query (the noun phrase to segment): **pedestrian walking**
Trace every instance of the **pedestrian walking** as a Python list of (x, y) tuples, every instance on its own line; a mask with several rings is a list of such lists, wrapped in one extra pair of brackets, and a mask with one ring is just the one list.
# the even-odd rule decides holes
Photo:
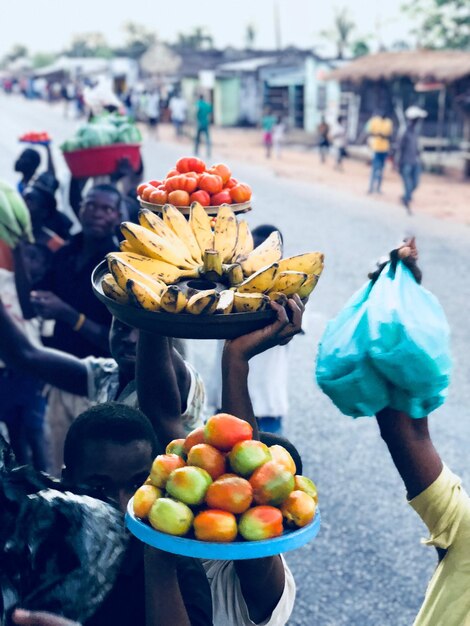
[(204, 97), (201, 93), (196, 104), (196, 125), (195, 150), (195, 154), (198, 155), (201, 138), (204, 135), (206, 143), (206, 149), (207, 157), (209, 158), (211, 154), (210, 125), (212, 113), (212, 105), (204, 99)]
[(325, 121), (325, 116), (322, 116), (320, 122), (317, 127), (318, 149), (319, 147), (320, 160), (322, 164), (325, 163), (329, 151), (330, 143), (330, 128), (329, 124)]
[(343, 168), (342, 163), (343, 159), (347, 156), (347, 130), (345, 117), (340, 115), (337, 119), (336, 123), (333, 127), (331, 134), (333, 142), (333, 146), (335, 151), (335, 169), (341, 172)]
[(417, 127), (419, 120), (427, 117), (427, 112), (416, 106), (411, 106), (406, 110), (405, 115), (407, 122), (407, 127), (405, 132), (401, 138), (398, 149), (398, 168), (403, 181), (404, 191), (401, 201), (409, 213), (411, 213), (411, 205), (413, 194), (418, 186), (421, 172), (419, 141)]
[(159, 92), (155, 90), (147, 94), (145, 105), (145, 110), (150, 131), (150, 135), (157, 139), (158, 133), (158, 125), (160, 114), (160, 97)]
[(285, 124), (280, 116), (279, 116), (273, 128), (272, 133), (272, 145), (275, 158), (280, 158), (281, 154), (282, 146), (284, 142), (285, 130)]
[(393, 123), (391, 119), (386, 116), (385, 112), (382, 111), (370, 119), (366, 126), (366, 131), (369, 137), (369, 144), (373, 154), (370, 181), (368, 193), (371, 194), (375, 192), (380, 194), (383, 176), (383, 172), (387, 157), (390, 151), (390, 142), (393, 132)]
[(185, 100), (180, 92), (176, 92), (171, 98), (169, 102), (169, 108), (172, 122), (174, 126), (175, 130), (176, 137), (181, 138), (183, 135), (183, 128), (186, 121), (187, 109), (187, 105)]
[(266, 157), (270, 159), (273, 143), (273, 129), (276, 123), (276, 117), (272, 114), (270, 109), (267, 109), (262, 119), (263, 141), (266, 151)]

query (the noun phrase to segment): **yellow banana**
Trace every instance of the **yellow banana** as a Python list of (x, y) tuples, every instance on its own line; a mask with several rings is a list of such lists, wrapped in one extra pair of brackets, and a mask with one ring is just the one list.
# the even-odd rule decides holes
[(278, 271), (278, 263), (272, 263), (272, 264), (257, 271), (239, 285), (237, 287), (237, 291), (241, 293), (264, 293), (273, 288)]
[(180, 248), (178, 249), (172, 245), (166, 240), (148, 229), (130, 222), (123, 222), (121, 225), (121, 230), (124, 236), (139, 253), (145, 256), (159, 260), (162, 260), (177, 267), (184, 269), (190, 269), (195, 266), (184, 259), (184, 249)]
[(239, 263), (233, 263), (235, 264), (225, 265), (225, 263), (222, 267), (224, 276), (228, 279), (230, 286), (235, 286), (243, 282), (244, 277), (243, 275), (243, 271)]
[(234, 294), (233, 310), (238, 313), (249, 312), (256, 312), (261, 311), (267, 308), (270, 302), (269, 297), (264, 294), (258, 293), (259, 294), (251, 293), (239, 293), (235, 291)]
[(136, 269), (131, 265), (122, 260), (109, 255), (108, 258), (108, 266), (116, 282), (121, 289), (122, 290), (126, 290), (127, 282), (130, 279), (140, 282), (159, 294), (166, 288), (165, 284)]
[(189, 223), (180, 211), (172, 205), (166, 204), (163, 208), (163, 220), (165, 224), (183, 243), (188, 250), (194, 262), (198, 264), (202, 264), (202, 255), (196, 238)]
[(219, 281), (222, 277), (223, 271), (220, 253), (215, 250), (206, 250), (203, 255), (204, 260), (203, 263), (203, 272), (206, 279), (209, 280)]
[(235, 293), (233, 290), (228, 289), (220, 292), (219, 296), (219, 300), (215, 310), (215, 314), (230, 314), (232, 310), (234, 301)]
[(191, 254), (185, 243), (158, 215), (151, 211), (144, 208), (139, 211), (138, 219), (141, 226), (148, 229), (169, 242), (172, 245), (178, 249), (181, 245), (184, 249), (185, 253), (185, 259), (192, 263), (193, 262)]
[(280, 305), (285, 306), (287, 304), (288, 298), (284, 293), (280, 292), (270, 292), (268, 295), (271, 301), (275, 302)]
[(128, 294), (119, 286), (114, 278), (111, 273), (107, 273), (103, 278), (101, 283), (102, 289), (104, 294), (110, 298), (122, 304), (127, 304), (129, 300)]
[(279, 262), (279, 272), (288, 271), (292, 271), (303, 272), (309, 274), (313, 274), (320, 275), (323, 268), (324, 254), (320, 252), (311, 252), (282, 259)]
[(195, 315), (210, 314), (214, 312), (217, 306), (219, 299), (219, 293), (214, 289), (210, 289), (197, 292), (189, 298), (186, 307), (185, 312)]
[(121, 260), (140, 272), (157, 281), (163, 282), (166, 284), (172, 284), (183, 278), (197, 278), (200, 276), (198, 268), (194, 268), (190, 270), (183, 270), (175, 266), (160, 260), (152, 259), (137, 253), (118, 252), (116, 253), (110, 253), (106, 256), (109, 265), (111, 259), (115, 258)]
[(278, 231), (273, 231), (266, 240), (251, 252), (249, 253), (245, 259), (239, 259), (245, 276), (249, 276), (264, 267), (280, 260), (282, 255), (282, 242)]
[(238, 235), (237, 242), (234, 253), (233, 258), (235, 259), (246, 256), (254, 249), (254, 244), (252, 235), (248, 224), (245, 220), (241, 220), (238, 224)]
[(171, 313), (179, 313), (184, 310), (187, 303), (187, 298), (181, 290), (177, 285), (169, 285), (163, 293), (162, 293), (160, 301), (161, 307), (164, 311)]
[(206, 249), (214, 249), (214, 234), (211, 227), (211, 221), (205, 210), (200, 203), (194, 201), (191, 205), (189, 223), (199, 246), (202, 255)]
[(132, 246), (130, 242), (125, 239), (120, 242), (119, 243), (120, 251), (123, 252), (133, 253), (137, 253), (137, 250)]
[(221, 253), (222, 263), (231, 262), (233, 259), (234, 253), (237, 242), (238, 232), (238, 226), (236, 216), (230, 206), (223, 203), (219, 208), (214, 230), (214, 249)]
[(298, 292), (309, 276), (302, 272), (289, 271), (279, 272), (272, 289), (273, 292), (281, 292), (288, 296), (290, 296)]
[(150, 311), (158, 311), (160, 308), (160, 296), (145, 284), (130, 278), (127, 282), (126, 288), (131, 302), (140, 308)]
[(298, 292), (299, 297), (302, 299), (309, 297), (312, 292), (315, 288), (319, 280), (319, 276), (312, 274), (307, 279), (300, 288)]

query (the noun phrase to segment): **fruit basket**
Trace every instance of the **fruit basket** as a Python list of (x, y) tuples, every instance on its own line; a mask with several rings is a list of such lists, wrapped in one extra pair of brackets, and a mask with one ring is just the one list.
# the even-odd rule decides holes
[(156, 548), (179, 555), (197, 558), (220, 560), (239, 560), (272, 556), (287, 552), (301, 547), (315, 538), (319, 534), (321, 523), (320, 510), (318, 509), (312, 522), (303, 528), (296, 530), (286, 530), (281, 536), (270, 539), (257, 541), (239, 541), (228, 543), (205, 542), (185, 537), (177, 537), (160, 532), (135, 517), (133, 510), (133, 498), (129, 503), (126, 518), (126, 524), (130, 532), (141, 541)]
[(38, 145), (45, 145), (43, 146), (50, 145), (51, 139), (47, 132), (32, 132), (34, 131), (23, 134), (23, 135), (19, 137), (19, 143), (26, 143)]
[(225, 315), (197, 316), (181, 313), (169, 313), (161, 311), (151, 311), (137, 308), (129, 304), (122, 304), (104, 294), (102, 286), (103, 277), (108, 273), (108, 267), (106, 261), (102, 261), (95, 269), (92, 275), (92, 287), (97, 298), (106, 306), (113, 316), (129, 326), (171, 337), (201, 339), (232, 339), (239, 336), (260, 329), (275, 320), (275, 311), (268, 310), (251, 313), (236, 313)]
[[(252, 210), (251, 200), (246, 202), (233, 204), (229, 205), (235, 214), (240, 214), (248, 212)], [(142, 208), (148, 209), (159, 214), (162, 214), (164, 205), (148, 202), (139, 198), (139, 201)], [(213, 216), (217, 216), (220, 205), (215, 206), (210, 206), (204, 207), (208, 215)], [(189, 206), (175, 206), (184, 216), (189, 216), (191, 210)]]
[(99, 146), (68, 152), (63, 152), (64, 158), (73, 176), (79, 178), (106, 175), (112, 174), (116, 169), (119, 160), (125, 158), (129, 160), (133, 168), (137, 170), (141, 161), (140, 148), (140, 144), (115, 143), (111, 145)]

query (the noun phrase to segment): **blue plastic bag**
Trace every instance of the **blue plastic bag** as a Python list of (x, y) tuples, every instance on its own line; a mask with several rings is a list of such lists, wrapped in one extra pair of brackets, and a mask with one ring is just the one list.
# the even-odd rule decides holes
[(357, 292), (352, 297), (338, 315), (329, 322), (320, 343), (316, 366), (316, 378), (320, 387), (324, 392), (344, 414), (354, 417), (374, 414), (389, 404), (390, 398), (388, 386), (384, 378), (374, 367), (368, 353), (370, 346), (367, 313), (368, 300), (373, 284), (367, 283)]

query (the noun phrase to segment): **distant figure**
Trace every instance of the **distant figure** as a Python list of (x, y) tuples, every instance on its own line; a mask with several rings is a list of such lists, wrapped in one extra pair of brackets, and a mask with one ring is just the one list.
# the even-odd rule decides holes
[(427, 117), (427, 112), (416, 106), (411, 106), (405, 112), (405, 116), (407, 120), (407, 128), (399, 143), (398, 152), (398, 167), (403, 181), (404, 189), (404, 194), (401, 200), (408, 212), (411, 213), (411, 203), (413, 194), (417, 187), (418, 187), (421, 169), (420, 158), (420, 152), (418, 140), (417, 125), (419, 120)]
[(197, 123), (195, 142), (195, 154), (198, 155), (201, 138), (202, 134), (205, 136), (207, 157), (210, 157), (211, 153), (211, 146), (210, 133), (209, 129), (211, 120), (212, 110), (212, 105), (205, 100), (203, 95), (201, 93), (196, 105), (196, 125)]
[(273, 128), (272, 133), (272, 141), (273, 151), (276, 158), (281, 158), (281, 149), (284, 141), (285, 129), (285, 124), (280, 116), (279, 116)]
[(41, 161), (41, 158), (39, 152), (31, 148), (26, 148), (20, 155), (14, 166), (15, 171), (21, 174), (22, 176), (21, 180), (17, 183), (17, 188), (20, 194), (23, 194), (28, 184), (32, 181)]
[(276, 123), (276, 116), (272, 115), (270, 109), (267, 109), (265, 114), (262, 119), (263, 138), (263, 142), (266, 149), (266, 157), (270, 159), (273, 143), (273, 129)]
[(175, 94), (171, 98), (169, 102), (169, 108), (171, 116), (171, 120), (174, 126), (176, 135), (177, 137), (181, 137), (183, 134), (183, 128), (186, 121), (187, 109), (187, 105), (185, 100), (179, 92), (175, 92)]
[(384, 169), (387, 157), (390, 151), (390, 142), (393, 131), (393, 123), (391, 119), (386, 116), (385, 112), (382, 111), (370, 119), (366, 126), (366, 130), (369, 137), (369, 145), (373, 153), (370, 182), (368, 193), (381, 193), (381, 187)]
[(150, 130), (150, 134), (156, 138), (158, 133), (157, 132), (160, 113), (160, 98), (159, 94), (156, 90), (147, 94), (145, 105), (145, 110)]
[(347, 130), (345, 117), (340, 115), (337, 119), (336, 123), (333, 127), (331, 134), (335, 151), (335, 169), (342, 171), (342, 162), (347, 153), (346, 149), (347, 147)]
[(318, 144), (321, 163), (325, 163), (329, 150), (330, 144), (330, 140), (329, 136), (330, 132), (330, 128), (329, 124), (325, 121), (325, 116), (321, 116), (321, 122), (318, 124), (317, 129)]

